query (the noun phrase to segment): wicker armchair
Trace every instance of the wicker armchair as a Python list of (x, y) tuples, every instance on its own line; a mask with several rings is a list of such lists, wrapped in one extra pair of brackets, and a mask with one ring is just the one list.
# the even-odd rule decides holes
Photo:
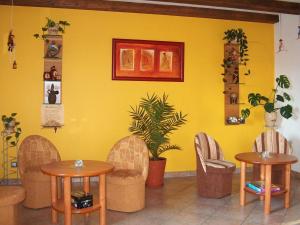
[(131, 135), (120, 140), (114, 145), (109, 154), (107, 161), (114, 165), (115, 170), (107, 176), (107, 208), (113, 210), (125, 212), (132, 212), (140, 210), (145, 207), (145, 182), (148, 174), (149, 156), (147, 147), (145, 143), (135, 135)]
[(51, 206), (50, 176), (43, 174), (40, 169), (40, 166), (46, 164), (56, 161), (60, 161), (60, 156), (56, 148), (50, 141), (43, 137), (38, 135), (32, 135), (25, 138), (22, 142), (19, 148), (18, 157), (19, 171), (22, 183), (25, 189), (26, 193), (26, 197), (23, 205), (29, 208), (41, 208)]
[[(252, 151), (254, 152), (258, 152), (267, 151), (272, 153), (291, 154), (292, 154), (292, 149), (289, 144), (286, 138), (281, 134), (275, 130), (273, 129), (267, 131), (260, 134), (256, 139), (254, 143)], [(273, 165), (272, 168), (272, 183), (277, 184), (284, 184), (285, 176), (284, 169), (284, 165)], [(254, 165), (253, 168), (253, 176), (254, 180), (260, 180), (260, 166), (258, 165)]]
[(197, 184), (198, 192), (199, 196), (211, 198), (221, 198), (227, 195), (231, 194), (232, 188), (232, 176), (235, 169), (235, 164), (224, 160), (223, 152), (218, 143), (211, 137), (206, 134), (201, 132), (195, 136), (195, 146), (197, 162)]

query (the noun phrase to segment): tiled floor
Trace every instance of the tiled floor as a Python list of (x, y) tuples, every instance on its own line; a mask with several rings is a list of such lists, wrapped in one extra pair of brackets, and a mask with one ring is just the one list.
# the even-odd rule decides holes
[[(231, 196), (220, 199), (208, 199), (198, 197), (196, 191), (196, 177), (174, 178), (165, 179), (165, 184), (163, 188), (159, 189), (146, 189), (146, 209), (135, 213), (122, 213), (107, 210), (107, 224), (112, 225), (206, 225), (247, 225), (270, 224), (275, 225), (279, 224), (290, 225), (300, 224), (300, 180), (293, 178), (292, 183), (291, 206), (288, 210), (283, 208), (283, 200), (281, 197), (272, 199), (272, 213), (268, 216), (263, 215), (263, 202), (257, 200), (255, 196), (247, 194), (247, 200), (248, 204), (244, 207), (239, 207), (239, 176), (235, 175), (233, 182), (233, 192)], [(27, 209), (20, 206), (20, 221), (17, 225), (50, 225), (50, 208), (36, 210)], [(73, 225), (97, 225), (99, 213), (93, 212), (87, 220), (81, 215), (73, 215)], [(59, 220), (59, 224), (63, 225), (63, 217), (60, 213)]]

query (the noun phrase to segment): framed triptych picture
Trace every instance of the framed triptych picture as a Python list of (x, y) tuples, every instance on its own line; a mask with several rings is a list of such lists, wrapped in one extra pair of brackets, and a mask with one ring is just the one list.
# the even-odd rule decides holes
[(113, 39), (112, 60), (113, 64), (112, 67), (112, 80), (132, 80), (155, 81), (165, 81), (184, 82), (184, 42), (172, 42), (154, 41), (140, 40), (118, 39)]

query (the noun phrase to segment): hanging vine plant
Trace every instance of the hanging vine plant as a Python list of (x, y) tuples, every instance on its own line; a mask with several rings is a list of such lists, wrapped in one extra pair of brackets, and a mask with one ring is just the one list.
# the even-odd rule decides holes
[[(248, 48), (248, 42), (247, 37), (244, 31), (240, 28), (236, 29), (230, 29), (224, 32), (224, 36), (223, 40), (224, 40), (229, 44), (233, 44), (235, 43), (239, 45), (239, 59), (238, 64), (246, 67), (246, 71), (243, 75), (250, 75), (251, 71), (247, 67), (247, 62), (249, 61)], [(232, 52), (231, 57), (224, 58), (223, 62), (222, 67), (224, 67), (225, 73), (221, 74), (224, 75), (226, 74), (226, 70), (232, 66), (234, 66), (234, 61), (235, 63), (234, 57), (235, 57), (233, 53)], [(224, 77), (223, 81), (226, 82), (226, 80)]]
[(40, 39), (45, 40), (48, 42), (49, 41), (47, 38), (47, 34), (60, 34), (58, 33), (64, 34), (66, 26), (70, 26), (70, 23), (66, 21), (61, 21), (61, 20), (57, 22), (47, 17), (46, 18), (47, 22), (46, 23), (42, 29), (42, 34), (36, 33), (33, 35), (36, 39)]

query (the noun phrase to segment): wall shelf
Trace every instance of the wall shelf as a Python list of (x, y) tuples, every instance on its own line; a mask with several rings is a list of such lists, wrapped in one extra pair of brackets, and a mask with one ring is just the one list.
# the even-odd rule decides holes
[(224, 45), (224, 62), (229, 61), (231, 62), (230, 67), (224, 63), (224, 90), (224, 98), (225, 116), (224, 120), (226, 125), (239, 125), (244, 123), (236, 122), (230, 122), (231, 119), (236, 120), (240, 119), (240, 109), (239, 105), (245, 104), (238, 101), (240, 98), (239, 87), (242, 83), (239, 80), (239, 60), (240, 56), (239, 51), (239, 44), (229, 43)]

